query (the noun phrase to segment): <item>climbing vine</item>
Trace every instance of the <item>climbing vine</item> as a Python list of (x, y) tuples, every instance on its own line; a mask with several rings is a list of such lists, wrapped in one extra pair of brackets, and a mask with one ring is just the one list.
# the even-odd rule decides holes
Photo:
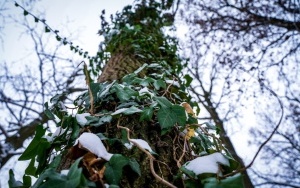
[[(152, 0), (148, 2), (143, 1), (132, 6), (125, 7), (122, 12), (111, 18), (111, 25), (105, 20), (104, 11), (101, 17), (102, 29), (98, 32), (105, 38), (97, 55), (98, 59), (93, 59), (87, 63), (82, 63), (88, 89), (74, 100), (72, 108), (64, 104), (61, 99), (64, 94), (55, 95), (45, 106), (45, 113), (50, 120), (59, 119), (55, 133), (46, 133), (47, 128), (42, 125), (37, 127), (35, 136), (18, 160), (30, 160), (22, 182), (16, 181), (11, 170), (9, 183), (10, 187), (55, 187), (59, 186), (72, 187), (159, 187), (163, 185), (170, 187), (223, 187), (242, 186), (242, 180), (239, 174), (224, 178), (226, 174), (235, 172), (238, 166), (219, 139), (218, 128), (208, 123), (199, 123), (196, 117), (201, 112), (196, 103), (192, 102), (187, 90), (192, 80), (191, 77), (182, 73), (187, 63), (177, 56), (177, 40), (162, 32), (167, 29), (173, 29), (172, 24), (173, 20), (172, 13), (168, 12), (173, 2), (169, 0), (160, 4)], [(124, 56), (129, 55), (139, 64), (138, 68), (121, 76), (118, 80), (95, 82), (90, 78), (102, 71), (104, 66), (112, 57), (120, 53)], [(37, 181), (31, 183), (31, 177), (36, 177)], [(154, 177), (157, 183), (152, 183)]]

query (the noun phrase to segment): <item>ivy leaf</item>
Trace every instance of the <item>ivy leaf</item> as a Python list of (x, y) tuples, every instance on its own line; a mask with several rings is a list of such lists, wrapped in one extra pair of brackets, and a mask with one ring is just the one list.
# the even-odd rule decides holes
[(23, 15), (26, 16), (29, 14), (28, 11), (24, 10)]
[(31, 187), (31, 181), (32, 183), (31, 178), (31, 177), (26, 175), (24, 175), (23, 178), (23, 187)]
[(57, 36), (56, 37), (57, 41), (61, 41), (61, 37)]
[(93, 116), (87, 116), (86, 119), (88, 120), (86, 124), (87, 125), (89, 125), (97, 127), (106, 123), (107, 123), (111, 122), (112, 118), (112, 116), (108, 115), (106, 115), (102, 117), (101, 118)]
[(37, 175), (35, 174), (36, 172), (36, 167), (34, 166), (35, 160), (35, 158), (32, 158), (28, 166), (25, 170), (25, 174), (35, 176)]
[(166, 88), (166, 84), (163, 80), (159, 79), (160, 80), (155, 80), (153, 84), (156, 90), (159, 90), (161, 88), (165, 89)]
[(78, 187), (78, 184), (79, 186), (81, 180), (82, 168), (78, 168), (78, 165), (81, 159), (80, 158), (76, 160), (72, 165), (69, 171), (67, 177), (68, 175), (68, 187)]
[(193, 80), (193, 78), (187, 74), (184, 76), (184, 78), (186, 81), (185, 86), (188, 87), (189, 87), (191, 83)]
[(156, 97), (154, 98), (162, 108), (165, 108), (172, 107), (172, 103), (166, 98), (164, 97)]
[(153, 78), (147, 77), (143, 79), (142, 79), (139, 84), (142, 86), (147, 87), (149, 86), (149, 84), (155, 81)]
[(45, 26), (45, 31), (46, 33), (50, 32), (50, 30), (48, 26)]
[(55, 171), (55, 169), (51, 168), (50, 169), (46, 169), (39, 177), (35, 183), (32, 187), (32, 188), (36, 188), (47, 187), (47, 184), (48, 180), (45, 184), (41, 185), (45, 179), (49, 179), (51, 185), (51, 179), (53, 180), (57, 180), (56, 184), (52, 184), (55, 185), (59, 185), (60, 182), (63, 182), (67, 180), (66, 176), (63, 176)]
[(40, 146), (42, 138), (45, 133), (46, 129), (44, 129), (42, 125), (38, 125), (36, 129), (36, 132), (35, 136), (31, 142), (23, 153), (19, 158), (19, 160), (28, 160), (35, 157), (37, 154), (37, 150)]
[(135, 172), (140, 176), (141, 176), (141, 173), (140, 166), (136, 160), (134, 159), (129, 159), (129, 163), (128, 163), (132, 170)]
[(137, 74), (133, 73), (125, 75), (122, 79), (122, 82), (124, 82), (128, 84), (131, 84), (137, 76)]
[(128, 115), (136, 113), (139, 113), (143, 111), (138, 108), (134, 106), (133, 106), (129, 108), (122, 108), (118, 110), (111, 114), (112, 115), (117, 115), (122, 113), (123, 114)]
[(138, 96), (138, 92), (128, 87), (127, 86), (123, 87), (120, 85), (116, 85), (115, 84), (114, 89), (116, 89), (116, 91), (117, 97), (122, 101), (120, 102), (127, 101), (132, 97), (135, 96)]
[(177, 123), (181, 126), (184, 126), (186, 122), (186, 118), (185, 109), (181, 106), (177, 105), (173, 105), (170, 107), (164, 107), (159, 110), (157, 114), (158, 120), (161, 126), (162, 130), (162, 134), (164, 134), (168, 131)]
[(150, 121), (151, 120), (153, 115), (153, 111), (154, 111), (152, 107), (148, 107), (144, 108), (140, 117), (140, 121), (147, 120), (145, 121)]
[(16, 181), (14, 174), (14, 173), (10, 168), (9, 173), (9, 179), (8, 184), (10, 188), (14, 188), (21, 187), (23, 186), (22, 182), (18, 181)]
[(54, 120), (55, 118), (55, 117), (49, 109), (48, 106), (48, 102), (45, 103), (45, 106), (46, 110), (45, 108), (44, 112), (46, 115), (50, 120)]
[(147, 68), (147, 64), (145, 63), (135, 71), (133, 72), (136, 74), (140, 73), (146, 66)]
[(114, 154), (111, 158), (108, 163), (105, 164), (106, 169), (104, 175), (109, 184), (113, 184), (118, 185), (120, 180), (122, 176), (123, 167), (129, 163), (129, 160), (125, 157), (119, 154)]
[(219, 180), (215, 178), (209, 178), (205, 179), (202, 181), (204, 184), (204, 188), (237, 188), (244, 187), (242, 178), (241, 174), (237, 174), (237, 175), (230, 177), (227, 178), (222, 180)]

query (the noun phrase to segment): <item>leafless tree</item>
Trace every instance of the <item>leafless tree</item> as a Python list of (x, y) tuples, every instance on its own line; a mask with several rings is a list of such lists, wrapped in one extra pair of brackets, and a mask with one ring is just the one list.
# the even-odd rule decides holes
[(39, 24), (26, 17), (22, 21), (18, 20), (13, 20), (24, 29), (24, 36), (28, 37), (28, 48), (33, 48), (27, 56), (16, 62), (8, 62), (4, 60), (0, 63), (1, 68), (0, 79), (0, 106), (1, 116), (0, 130), (1, 134), (0, 139), (0, 163), (2, 168), (6, 164), (11, 157), (19, 154), (24, 150), (23, 145), (24, 141), (30, 138), (34, 135), (36, 126), (40, 124), (46, 124), (51, 125), (51, 122), (44, 112), (44, 105), (52, 97), (56, 94), (61, 94), (65, 93), (69, 95), (62, 95), (61, 98), (66, 104), (71, 103), (68, 97), (72, 96), (78, 92), (85, 90), (83, 74), (82, 69), (78, 68), (81, 60), (75, 56), (67, 56), (72, 53), (68, 49), (64, 48), (64, 44), (59, 42), (53, 43), (55, 36), (44, 32), (44, 28), (39, 28)]
[[(280, 186), (299, 187), (299, 151), (299, 101), (300, 87), (297, 82), (299, 78), (300, 14), (300, 2), (292, 0), (288, 1), (279, 0), (267, 1), (237, 0), (233, 1), (225, 0), (215, 1), (186, 1), (184, 10), (181, 15), (188, 24), (190, 41), (186, 49), (191, 49), (187, 53), (191, 59), (189, 71), (194, 77), (192, 92), (207, 112), (207, 117), (220, 127), (224, 142), (228, 149), (235, 153), (230, 140), (227, 136), (233, 125), (243, 126), (243, 109), (253, 110), (256, 116), (255, 125), (251, 131), (253, 138), (250, 143), (261, 145), (273, 130), (279, 118), (279, 110), (276, 99), (260, 86), (266, 86), (275, 91), (284, 104), (285, 118), (272, 140), (265, 146), (260, 159), (260, 165), (251, 169), (251, 177), (254, 181), (256, 186), (269, 186), (273, 187)], [(233, 156), (238, 160), (238, 156)]]

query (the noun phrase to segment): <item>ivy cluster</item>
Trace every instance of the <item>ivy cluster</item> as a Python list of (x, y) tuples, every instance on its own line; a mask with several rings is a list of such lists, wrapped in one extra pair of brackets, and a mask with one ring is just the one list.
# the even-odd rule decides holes
[[(90, 67), (85, 66), (84, 71), (89, 89), (74, 100), (72, 109), (65, 106), (61, 100), (63, 94), (57, 95), (50, 100), (51, 104), (45, 103), (45, 114), (52, 120), (58, 119), (56, 124), (59, 132), (46, 134), (46, 129), (42, 125), (38, 126), (34, 138), (18, 160), (31, 160), (25, 172), (22, 183), (14, 179), (14, 174), (11, 170), (9, 183), (11, 187), (51, 187), (55, 186), (72, 187), (94, 187), (100, 182), (95, 183), (87, 179), (84, 172), (82, 155), (75, 158), (67, 173), (61, 173), (61, 165), (71, 152), (68, 149), (73, 147), (77, 138), (84, 132), (93, 132), (101, 139), (114, 155), (104, 163), (99, 171), (99, 180), (104, 180), (111, 187), (118, 187), (125, 176), (123, 172), (125, 168), (129, 169), (139, 176), (143, 176), (146, 172), (140, 167), (145, 165), (140, 162), (140, 150), (144, 151), (150, 160), (150, 168), (153, 176), (166, 185), (171, 185), (155, 173), (152, 167), (155, 156), (162, 157), (154, 153), (150, 153), (140, 146), (137, 154), (123, 145), (130, 143), (130, 137), (147, 140), (152, 147), (151, 139), (164, 136), (176, 141), (177, 145), (185, 149), (174, 149), (176, 154), (170, 157), (176, 159), (173, 182), (189, 187), (197, 187), (201, 186), (212, 187), (219, 185), (230, 188), (233, 184), (242, 185), (240, 176), (223, 180), (218, 180), (215, 174), (205, 174), (197, 175), (182, 166), (182, 164), (204, 154), (219, 152), (226, 153), (230, 163), (229, 167), (224, 168), (224, 173), (229, 173), (236, 170), (238, 164), (230, 157), (230, 153), (226, 151), (218, 137), (218, 128), (207, 123), (199, 125), (196, 117), (200, 110), (197, 104), (192, 102), (187, 90), (192, 81), (191, 77), (182, 73), (185, 64), (177, 55), (177, 42), (174, 38), (164, 34), (163, 29), (170, 26), (173, 20), (171, 14), (166, 12), (166, 8), (170, 8), (170, 0), (162, 4), (152, 0), (125, 7), (122, 12), (111, 18), (112, 26), (105, 21), (104, 11), (101, 17), (102, 28), (98, 33), (106, 37), (96, 59), (90, 59)], [(120, 51), (130, 54), (140, 61), (144, 63), (140, 68), (118, 80), (112, 82), (96, 83), (92, 82), (90, 78), (91, 74), (97, 75), (109, 57)], [(180, 103), (187, 102), (195, 109), (196, 114), (187, 113), (186, 109)], [(152, 135), (147, 138), (144, 128), (148, 126), (154, 130)], [(185, 130), (192, 129), (195, 133), (187, 140)], [(38, 177), (37, 181), (31, 186), (31, 176)], [(85, 122), (79, 121), (77, 117), (84, 114)], [(147, 69), (147, 74), (141, 78), (139, 73)], [(138, 125), (141, 130), (134, 130)]]

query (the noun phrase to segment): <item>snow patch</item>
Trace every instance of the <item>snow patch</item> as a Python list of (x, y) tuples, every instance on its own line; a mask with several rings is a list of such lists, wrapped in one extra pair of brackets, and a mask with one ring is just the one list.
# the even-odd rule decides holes
[(229, 160), (222, 154), (218, 152), (205, 156), (199, 157), (193, 160), (188, 162), (185, 164), (184, 165), (185, 168), (193, 172), (197, 175), (204, 173), (213, 173), (217, 174), (219, 172), (219, 168), (218, 164), (229, 166)]
[(90, 133), (84, 132), (86, 133), (82, 133), (78, 139), (75, 142), (74, 146), (78, 144), (78, 142), (81, 146), (83, 148), (98, 156), (100, 158), (102, 158), (106, 160), (107, 161), (109, 161), (113, 154), (109, 153), (108, 153), (101, 140), (96, 134)]
[(69, 172), (69, 170), (68, 170), (64, 169), (66, 170), (61, 170), (60, 174), (65, 175), (67, 176)]
[(152, 153), (155, 153), (151, 148), (147, 142), (145, 140), (141, 139), (131, 139), (128, 141), (132, 141), (140, 146), (145, 149)]
[(75, 116), (77, 121), (81, 126), (85, 126), (87, 122), (87, 119), (84, 117), (92, 115), (89, 113), (83, 113), (81, 114), (76, 114)]

